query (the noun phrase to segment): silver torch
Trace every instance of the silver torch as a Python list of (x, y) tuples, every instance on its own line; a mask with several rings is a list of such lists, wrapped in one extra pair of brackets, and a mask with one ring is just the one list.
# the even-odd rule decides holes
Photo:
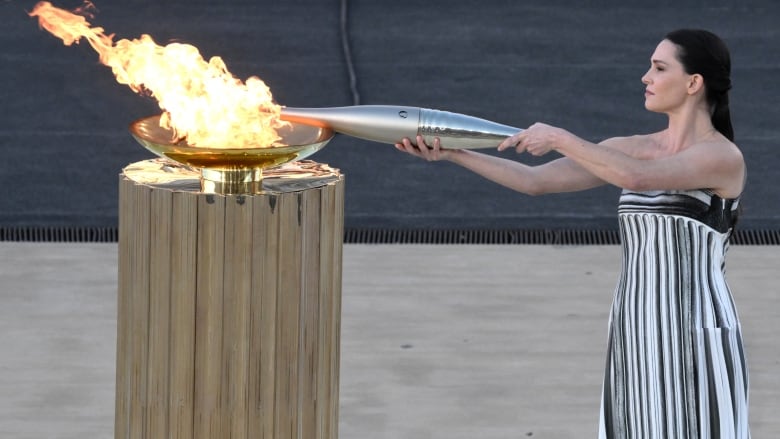
[(413, 107), (382, 105), (358, 105), (356, 106), (316, 108), (294, 108), (286, 107), (282, 109), (281, 118), (286, 121), (329, 128), (343, 134), (376, 142), (394, 144), (407, 137), (415, 144), (417, 135), (421, 135), (427, 144), (431, 145), (435, 137), (439, 138), (442, 147), (456, 149), (495, 148), (506, 138), (523, 130), (518, 128), (467, 115), (432, 109)]

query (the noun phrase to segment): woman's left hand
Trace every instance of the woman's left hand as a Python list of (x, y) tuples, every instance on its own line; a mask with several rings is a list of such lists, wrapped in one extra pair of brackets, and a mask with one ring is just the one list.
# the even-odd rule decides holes
[(498, 150), (501, 151), (514, 147), (517, 153), (527, 152), (535, 156), (541, 156), (553, 150), (557, 144), (567, 132), (560, 128), (541, 123), (536, 123), (528, 128), (506, 139), (499, 145)]

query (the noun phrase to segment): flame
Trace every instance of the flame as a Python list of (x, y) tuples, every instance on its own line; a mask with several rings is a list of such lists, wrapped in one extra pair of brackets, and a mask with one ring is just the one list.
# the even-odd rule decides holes
[[(280, 119), (281, 107), (274, 102), (269, 88), (260, 78), (253, 76), (243, 82), (232, 75), (221, 58), (216, 56), (206, 61), (195, 46), (175, 42), (164, 46), (157, 45), (150, 35), (143, 34), (139, 39), (113, 41), (114, 35), (106, 35), (102, 27), (92, 27), (84, 16), (54, 7), (51, 3), (43, 1), (37, 4), (29, 15), (38, 18), (39, 26), (61, 39), (67, 47), (83, 38), (95, 49), (101, 62), (112, 69), (118, 83), (125, 84), (138, 93), (148, 93), (157, 100), (163, 112), (160, 125), (172, 130), (177, 139), (186, 139), (187, 145), (238, 148), (243, 147), (278, 146), (281, 139), (276, 130), (287, 124)], [(73, 12), (82, 13), (95, 6), (86, 1), (84, 7)]]

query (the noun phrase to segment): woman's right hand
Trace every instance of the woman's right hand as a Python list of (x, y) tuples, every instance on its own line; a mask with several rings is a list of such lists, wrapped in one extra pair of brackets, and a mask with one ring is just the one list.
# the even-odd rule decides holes
[(423, 137), (419, 135), (416, 138), (416, 145), (412, 144), (409, 138), (404, 138), (401, 143), (396, 143), (395, 146), (398, 150), (402, 151), (419, 158), (429, 161), (447, 160), (451, 155), (458, 151), (441, 148), (440, 140), (438, 137), (434, 138), (432, 146), (427, 145)]

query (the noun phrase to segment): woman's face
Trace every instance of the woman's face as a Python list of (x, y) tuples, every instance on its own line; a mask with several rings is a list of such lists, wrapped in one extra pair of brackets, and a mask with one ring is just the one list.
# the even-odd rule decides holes
[(678, 48), (675, 44), (667, 40), (662, 40), (651, 57), (651, 65), (649, 70), (642, 78), (642, 82), (646, 85), (645, 98), (645, 106), (649, 111), (668, 113), (681, 105), (688, 94), (688, 88), (692, 75), (687, 74), (676, 56)]

